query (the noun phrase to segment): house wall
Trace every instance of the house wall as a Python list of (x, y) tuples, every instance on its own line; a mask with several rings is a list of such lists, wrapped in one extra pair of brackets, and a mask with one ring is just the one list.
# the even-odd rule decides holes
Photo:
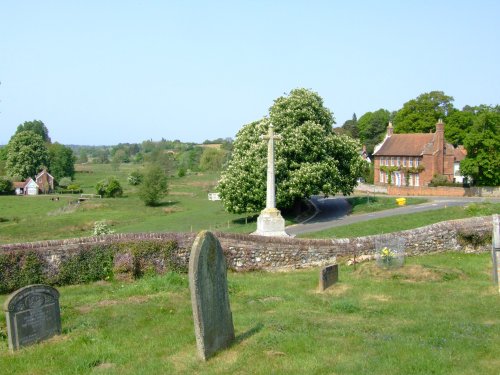
[(399, 187), (391, 185), (392, 186), (387, 186), (387, 194), (397, 196), (438, 196), (461, 197), (477, 197), (496, 198), (500, 198), (500, 187), (474, 187), (470, 188), (454, 187), (441, 186), (435, 187), (422, 186), (418, 187), (407, 187), (403, 186)]
[[(450, 182), (453, 182), (454, 170), (454, 155), (442, 155), (424, 154), (420, 159), (419, 164), (424, 166), (424, 170), (418, 174), (419, 178), (419, 186), (427, 186), (431, 181), (435, 174), (440, 174), (445, 175)], [(374, 184), (387, 184), (387, 181), (380, 181), (380, 168), (381, 158), (386, 156), (374, 156)], [(402, 181), (401, 185), (405, 186), (405, 179), (402, 175)], [(409, 158), (409, 156), (400, 156), (400, 161), (404, 157)], [(442, 163), (441, 168), (438, 168), (438, 163)], [(394, 178), (391, 184), (395, 184)], [(415, 159), (416, 157), (412, 156), (411, 158)]]
[[(41, 191), (45, 193), (52, 191), (54, 187), (53, 186), (53, 179), (49, 177), (50, 176), (46, 173), (41, 172), (43, 173), (36, 179), (36, 183), (37, 183)], [(49, 189), (45, 192), (44, 189)]]
[(37, 195), (38, 193), (38, 187), (32, 180), (27, 186), (26, 184), (25, 191), (27, 195)]

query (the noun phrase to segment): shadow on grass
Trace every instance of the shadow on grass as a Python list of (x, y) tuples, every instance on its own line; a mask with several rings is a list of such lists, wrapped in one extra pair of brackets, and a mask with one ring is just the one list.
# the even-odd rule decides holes
[(241, 334), (236, 336), (233, 345), (239, 344), (256, 334), (261, 331), (264, 326), (262, 323), (259, 323), (252, 328)]
[(174, 201), (170, 200), (168, 201), (164, 201), (160, 202), (156, 205), (153, 207), (168, 207), (173, 206), (179, 203), (179, 201)]

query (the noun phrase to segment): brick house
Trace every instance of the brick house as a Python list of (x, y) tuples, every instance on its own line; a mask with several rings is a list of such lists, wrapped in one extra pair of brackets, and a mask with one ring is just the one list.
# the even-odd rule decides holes
[(458, 174), (455, 169), (460, 160), (456, 161), (457, 158), (464, 157), (466, 153), (463, 147), (455, 149), (453, 145), (444, 140), (444, 123), (440, 119), (436, 125), (436, 131), (432, 133), (393, 134), (393, 125), (389, 123), (386, 136), (382, 142), (375, 147), (373, 156), (374, 160), (374, 184), (386, 184), (390, 183), (397, 186), (427, 186), (435, 175), (443, 175), (451, 182), (458, 180)]
[(46, 169), (43, 169), (40, 173), (36, 175), (35, 180), (35, 181), (39, 187), (42, 193), (49, 193), (54, 191), (54, 179), (52, 175), (48, 173)]

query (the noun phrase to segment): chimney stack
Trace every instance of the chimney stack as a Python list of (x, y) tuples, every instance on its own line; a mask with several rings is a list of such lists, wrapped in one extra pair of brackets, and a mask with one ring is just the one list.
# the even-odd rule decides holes
[(387, 127), (387, 137), (391, 137), (393, 134), (393, 129), (392, 122), (389, 122), (388, 126)]

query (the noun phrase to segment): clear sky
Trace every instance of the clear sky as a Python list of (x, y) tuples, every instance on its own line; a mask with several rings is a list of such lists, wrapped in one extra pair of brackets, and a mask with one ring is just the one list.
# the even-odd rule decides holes
[(383, 108), (393, 111), (424, 92), (439, 90), (455, 98), (454, 107), (461, 108), (465, 105), (500, 104), (500, 1), (425, 0), (413, 1), (295, 1), (291, 0), (199, 1), (66, 1), (2, 1), (0, 8), (0, 144), (6, 144), (20, 123), (36, 119), (43, 121), (49, 130), (52, 140), (65, 144), (96, 145), (166, 139), (196, 142), (223, 137), (233, 137), (243, 125), (266, 115), (274, 99), (295, 88), (304, 87), (319, 93), (340, 127), (355, 112), (358, 118), (366, 112)]

